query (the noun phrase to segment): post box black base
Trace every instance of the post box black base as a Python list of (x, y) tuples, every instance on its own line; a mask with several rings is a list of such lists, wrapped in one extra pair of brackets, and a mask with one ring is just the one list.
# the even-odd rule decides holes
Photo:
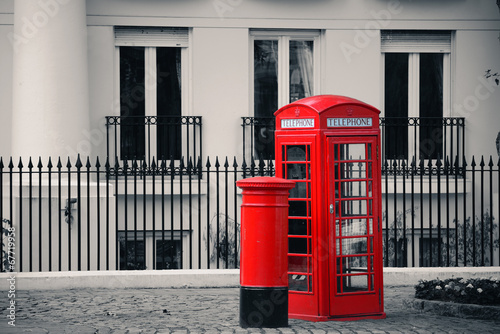
[(288, 327), (288, 287), (242, 287), (240, 289), (240, 326), (243, 328), (269, 328)]

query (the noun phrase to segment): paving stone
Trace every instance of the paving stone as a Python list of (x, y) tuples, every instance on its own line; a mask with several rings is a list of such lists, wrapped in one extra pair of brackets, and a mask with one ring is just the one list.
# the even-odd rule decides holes
[[(16, 327), (9, 326), (6, 305), (0, 305), (0, 333), (72, 333), (126, 334), (139, 333), (236, 333), (240, 334), (249, 333), (289, 334), (298, 333), (327, 334), (336, 333), (500, 333), (500, 319), (484, 320), (445, 316), (437, 312), (412, 309), (403, 306), (403, 300), (413, 298), (413, 287), (388, 287), (384, 290), (386, 319), (372, 320), (313, 322), (294, 319), (289, 319), (289, 327), (273, 329), (245, 328), (239, 327), (239, 288), (211, 289), (81, 289), (42, 291), (20, 291), (16, 296)], [(6, 292), (0, 290), (0, 300), (8, 300)]]

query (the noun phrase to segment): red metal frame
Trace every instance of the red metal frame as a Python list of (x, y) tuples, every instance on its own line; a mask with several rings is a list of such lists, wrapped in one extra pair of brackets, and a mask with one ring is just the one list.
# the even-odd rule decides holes
[[(297, 186), (290, 191), (288, 272), (289, 280), (289, 317), (314, 321), (341, 320), (351, 320), (369, 318), (385, 318), (383, 303), (382, 236), (380, 225), (381, 215), (381, 175), (379, 159), (380, 139), (379, 110), (367, 104), (344, 96), (322, 95), (299, 100), (276, 111), (276, 176), (286, 179), (293, 179)], [(347, 151), (353, 148), (358, 156), (350, 156)], [(346, 232), (342, 226), (349, 228), (351, 232)], [(330, 204), (334, 205), (330, 213)]]

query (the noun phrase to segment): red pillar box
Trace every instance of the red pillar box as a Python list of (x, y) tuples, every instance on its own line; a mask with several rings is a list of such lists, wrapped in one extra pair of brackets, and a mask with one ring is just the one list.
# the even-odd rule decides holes
[(288, 247), (288, 200), (289, 190), (294, 187), (296, 182), (273, 177), (256, 177), (237, 181), (236, 185), (242, 189), (241, 222), (240, 300), (240, 326), (245, 328), (250, 327), (288, 327), (288, 279), (287, 275), (288, 265), (287, 257)]

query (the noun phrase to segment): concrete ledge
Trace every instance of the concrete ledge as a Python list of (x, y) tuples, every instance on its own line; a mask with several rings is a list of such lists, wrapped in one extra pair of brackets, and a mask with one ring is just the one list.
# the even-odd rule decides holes
[(197, 288), (220, 287), (235, 287), (239, 286), (239, 270), (235, 269), (223, 270), (217, 269), (209, 270), (182, 270), (108, 271), (57, 272), (17, 273), (0, 273), (0, 290), (5, 291), (9, 291), (10, 277), (15, 277), (15, 286), (17, 290), (49, 290), (66, 289), (89, 288)]
[(419, 280), (430, 280), (438, 278), (443, 279), (455, 277), (461, 277), (466, 279), (471, 278), (479, 278), (483, 277), (485, 278), (496, 277), (500, 278), (500, 267), (438, 267), (436, 268), (384, 268), (384, 286), (413, 286), (417, 284)]
[[(9, 273), (0, 273), (0, 291), (8, 291), (10, 286), (9, 278), (14, 277), (16, 290), (47, 290), (85, 288), (197, 288), (220, 287), (239, 287), (239, 269), (202, 269), (200, 270), (170, 270), (120, 271), (97, 271), (63, 272)], [(439, 278), (461, 277), (465, 278), (478, 277), (500, 277), (500, 267), (454, 267), (452, 268), (384, 268), (384, 286), (412, 286), (417, 284), (420, 279), (429, 280)]]
[(500, 319), (500, 306), (490, 306), (470, 304), (462, 304), (458, 303), (437, 301), (417, 299), (403, 299), (403, 305), (407, 308), (417, 310), (421, 312), (428, 312), (439, 315), (463, 318), (489, 320), (496, 319)]

